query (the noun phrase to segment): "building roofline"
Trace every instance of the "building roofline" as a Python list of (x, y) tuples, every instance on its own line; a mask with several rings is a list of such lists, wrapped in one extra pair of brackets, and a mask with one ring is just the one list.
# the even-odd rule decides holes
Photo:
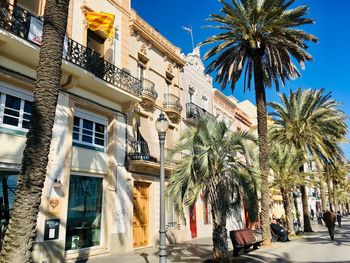
[(181, 66), (184, 66), (186, 63), (181, 54), (181, 49), (173, 44), (152, 26), (146, 21), (142, 17), (141, 18), (133, 8), (131, 11), (130, 28), (140, 34), (144, 38), (149, 41), (162, 52), (166, 55), (172, 60)]

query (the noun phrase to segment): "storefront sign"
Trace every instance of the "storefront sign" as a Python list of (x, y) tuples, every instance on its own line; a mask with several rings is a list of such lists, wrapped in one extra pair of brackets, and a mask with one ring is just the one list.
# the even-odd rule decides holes
[(58, 198), (52, 198), (49, 200), (48, 215), (51, 217), (58, 217), (60, 216), (61, 206), (60, 199)]
[(44, 236), (44, 240), (51, 240), (58, 239), (59, 233), (59, 231), (60, 219), (49, 219), (45, 221), (45, 227)]

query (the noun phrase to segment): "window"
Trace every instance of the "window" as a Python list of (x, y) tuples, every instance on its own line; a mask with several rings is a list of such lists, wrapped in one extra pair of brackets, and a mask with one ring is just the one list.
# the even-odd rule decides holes
[(2, 93), (0, 91), (0, 125), (4, 127), (13, 128), (15, 127), (19, 130), (27, 131), (29, 129), (29, 125), (32, 109), (32, 102), (13, 95)]
[(142, 82), (144, 78), (144, 73), (145, 69), (144, 66), (143, 66), (140, 64), (138, 64), (138, 77)]
[(100, 245), (101, 237), (101, 221), (103, 190), (103, 178), (72, 175), (70, 177), (67, 223), (66, 234), (66, 250), (71, 250), (89, 247), (98, 246)]
[(36, 15), (39, 15), (39, 7), (40, 1), (38, 0), (16, 0), (15, 3), (15, 5), (17, 5), (27, 10)]
[(76, 113), (74, 117), (73, 130), (73, 140), (78, 147), (83, 145), (95, 147), (102, 149), (104, 149), (106, 145), (107, 137), (107, 130), (106, 128), (107, 124), (107, 120), (89, 113), (86, 113), (81, 110), (76, 110)]
[(166, 82), (166, 94), (171, 94), (171, 83), (167, 81)]
[(168, 199), (167, 202), (167, 227), (170, 228), (175, 228), (177, 226), (175, 208), (173, 201), (170, 199)]
[(101, 36), (97, 33), (89, 29), (87, 31), (87, 47), (93, 50), (99, 54), (102, 55), (104, 55), (104, 42), (107, 39)]
[(210, 206), (208, 202), (206, 201), (208, 200), (204, 200), (203, 203), (203, 212), (204, 224), (210, 224), (211, 222), (211, 215)]

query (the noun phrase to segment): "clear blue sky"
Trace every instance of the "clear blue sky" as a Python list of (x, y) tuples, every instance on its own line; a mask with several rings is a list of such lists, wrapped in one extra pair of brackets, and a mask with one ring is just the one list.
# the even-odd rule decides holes
[[(309, 15), (307, 16), (316, 20), (316, 24), (307, 26), (302, 29), (319, 37), (320, 42), (317, 44), (310, 43), (310, 47), (309, 51), (314, 58), (313, 62), (307, 63), (304, 71), (301, 71), (302, 77), (296, 80), (289, 82), (281, 92), (288, 91), (297, 87), (308, 88), (324, 88), (328, 91), (332, 92), (333, 97), (344, 105), (341, 108), (349, 117), (350, 113), (350, 48), (350, 17), (349, 13), (350, 7), (350, 0), (338, 0), (334, 1), (326, 0), (298, 0), (295, 5), (306, 5), (310, 7)], [(210, 24), (205, 20), (212, 13), (219, 13), (221, 5), (217, 0), (197, 0), (193, 1), (185, 0), (169, 0), (165, 1), (159, 0), (132, 0), (132, 6), (137, 12), (142, 17), (173, 43), (182, 49), (182, 52), (187, 53), (191, 52), (192, 48), (190, 36), (187, 32), (182, 29), (182, 26), (192, 26), (194, 34), (195, 43), (199, 43), (219, 31), (202, 28), (202, 26)], [(242, 83), (239, 81), (233, 95), (240, 100), (248, 99), (255, 103), (254, 91), (243, 93)], [(273, 101), (279, 100), (276, 93), (272, 88), (267, 93), (267, 101)], [(346, 144), (345, 150), (348, 160), (350, 157), (350, 145)], [(208, 48), (207, 47), (201, 47), (202, 56)], [(227, 90), (223, 93), (230, 95), (231, 91)]]

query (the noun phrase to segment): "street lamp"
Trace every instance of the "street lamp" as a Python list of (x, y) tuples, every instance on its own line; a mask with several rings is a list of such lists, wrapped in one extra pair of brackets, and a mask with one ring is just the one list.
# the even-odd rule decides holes
[(165, 117), (163, 113), (161, 113), (158, 118), (155, 125), (158, 133), (160, 149), (160, 227), (159, 234), (160, 232), (159, 247), (159, 263), (166, 263), (166, 258), (167, 254), (166, 249), (166, 240), (165, 217), (165, 184), (164, 161), (164, 147), (166, 135), (169, 126), (169, 122)]

